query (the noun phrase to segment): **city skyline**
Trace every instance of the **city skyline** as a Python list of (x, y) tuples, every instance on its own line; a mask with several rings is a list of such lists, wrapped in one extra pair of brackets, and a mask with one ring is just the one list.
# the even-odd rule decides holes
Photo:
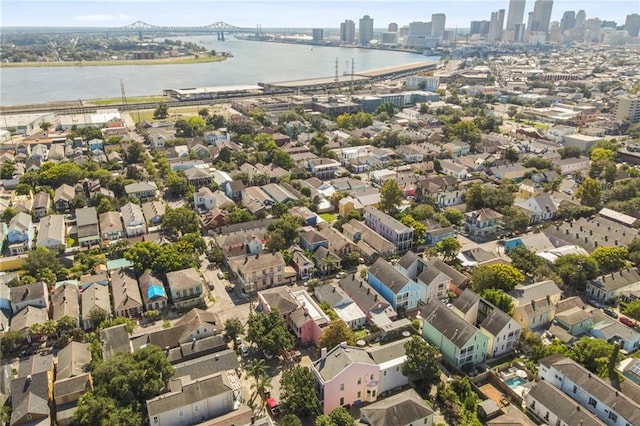
[[(88, 1), (72, 0), (61, 1), (29, 0), (7, 0), (2, 2), (0, 24), (4, 26), (27, 26), (118, 27), (139, 20), (156, 25), (202, 26), (219, 21), (242, 27), (254, 27), (259, 24), (264, 28), (339, 28), (340, 23), (349, 18), (355, 22), (367, 14), (375, 21), (375, 29), (385, 28), (392, 21), (404, 26), (414, 21), (429, 21), (432, 14), (446, 13), (446, 28), (468, 28), (472, 20), (489, 20), (492, 11), (509, 8), (509, 0), (477, 2), (469, 0), (447, 1), (399, 1), (390, 6), (389, 2), (353, 0), (341, 2), (308, 0), (295, 2), (291, 0), (271, 1), (242, 1), (190, 0), (182, 2), (173, 2), (161, 0), (141, 0), (130, 2), (122, 0), (92, 0)], [(640, 12), (638, 0), (619, 0), (607, 2), (567, 0), (554, 0), (551, 21), (560, 21), (565, 11), (585, 10), (587, 18), (598, 17), (603, 20), (612, 20), (623, 26), (627, 15)], [(527, 0), (525, 8), (525, 21), (528, 13), (533, 11), (535, 0)]]

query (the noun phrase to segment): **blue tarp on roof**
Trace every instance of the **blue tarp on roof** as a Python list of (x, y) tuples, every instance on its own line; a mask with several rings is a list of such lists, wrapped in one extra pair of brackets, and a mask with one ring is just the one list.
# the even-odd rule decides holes
[(166, 297), (165, 289), (161, 286), (160, 286), (153, 285), (149, 287), (147, 296), (149, 300), (155, 297)]

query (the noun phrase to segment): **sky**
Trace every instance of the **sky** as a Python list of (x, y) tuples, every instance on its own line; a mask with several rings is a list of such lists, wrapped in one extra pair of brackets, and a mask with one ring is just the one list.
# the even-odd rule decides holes
[[(418, 1), (394, 0), (281, 0), (277, 1), (257, 0), (19, 0), (0, 0), (0, 26), (81, 26), (114, 27), (123, 26), (139, 20), (158, 26), (201, 26), (223, 21), (236, 26), (252, 28), (259, 24), (264, 28), (339, 28), (339, 23), (349, 18), (358, 24), (358, 19), (368, 13), (373, 19), (375, 28), (384, 28), (391, 22), (396, 22), (401, 26), (413, 21), (431, 21), (431, 13), (446, 13), (446, 28), (468, 28), (471, 20), (489, 20), (491, 12), (500, 9), (508, 10), (508, 0), (453, 0), (445, 1), (423, 0)], [(552, 20), (559, 20), (565, 10), (585, 10), (587, 18), (598, 17), (603, 20), (614, 20), (620, 25), (624, 24), (626, 15), (640, 12), (640, 0), (554, 0)], [(533, 10), (534, 0), (527, 0), (524, 21), (527, 22), (527, 12)]]

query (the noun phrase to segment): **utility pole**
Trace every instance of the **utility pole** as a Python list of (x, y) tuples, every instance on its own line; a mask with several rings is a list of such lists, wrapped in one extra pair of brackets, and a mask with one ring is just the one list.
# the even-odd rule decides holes
[(351, 63), (351, 70), (350, 89), (350, 93), (352, 96), (353, 92), (353, 88), (354, 72), (354, 58), (352, 58)]

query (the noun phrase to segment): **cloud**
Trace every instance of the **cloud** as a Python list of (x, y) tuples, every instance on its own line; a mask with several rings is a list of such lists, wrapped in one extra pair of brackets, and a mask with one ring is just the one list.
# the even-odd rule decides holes
[(124, 21), (134, 21), (138, 19), (136, 17), (124, 14), (91, 14), (89, 15), (83, 15), (74, 17), (74, 20), (82, 22), (101, 22)]

